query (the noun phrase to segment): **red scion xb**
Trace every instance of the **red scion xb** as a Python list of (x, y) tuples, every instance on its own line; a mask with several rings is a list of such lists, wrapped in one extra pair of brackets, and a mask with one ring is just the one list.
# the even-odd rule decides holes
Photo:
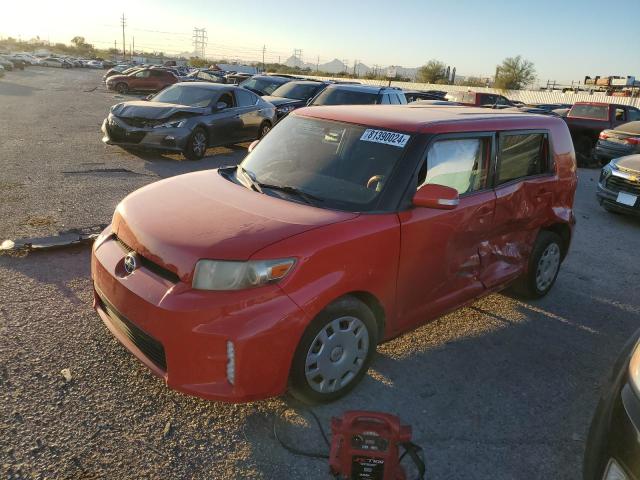
[(565, 121), (552, 117), (477, 108), (408, 105), (404, 106), (341, 106), (304, 108), (291, 113), (254, 147), (239, 166), (179, 175), (134, 191), (118, 205), (110, 225), (94, 243), (92, 259), (95, 308), (108, 328), (136, 357), (174, 389), (208, 399), (243, 402), (282, 394), (286, 389), (307, 402), (331, 401), (347, 393), (364, 375), (379, 343), (511, 284), (528, 297), (541, 297), (551, 289), (570, 244), (574, 219), (572, 207), (576, 185), (575, 153)]

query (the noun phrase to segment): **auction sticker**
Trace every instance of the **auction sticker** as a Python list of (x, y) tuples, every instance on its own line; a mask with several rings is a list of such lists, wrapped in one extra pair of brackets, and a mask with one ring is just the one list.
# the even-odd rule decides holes
[(410, 137), (409, 135), (394, 132), (371, 129), (366, 129), (360, 139), (361, 141), (365, 141), (395, 146), (401, 148), (405, 146)]

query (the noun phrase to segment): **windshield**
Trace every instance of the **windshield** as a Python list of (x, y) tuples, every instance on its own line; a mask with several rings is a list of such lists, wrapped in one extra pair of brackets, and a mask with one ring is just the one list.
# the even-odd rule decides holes
[[(242, 167), (253, 175), (254, 180), (262, 184), (266, 184), (291, 187), (320, 199), (323, 207), (352, 211), (365, 211), (375, 209), (377, 200), (387, 184), (390, 176), (405, 150), (410, 135), (374, 129), (352, 124), (294, 116), (284, 118), (255, 148), (242, 163)], [(265, 193), (283, 196), (288, 199), (295, 199), (280, 191), (269, 191), (265, 187)]]
[(176, 104), (197, 107), (205, 107), (209, 106), (213, 98), (217, 92), (208, 88), (201, 88), (190, 86), (173, 85), (162, 91), (153, 97), (150, 101)]
[(284, 83), (288, 82), (285, 80), (273, 78), (263, 78), (265, 77), (257, 78), (253, 77), (246, 80), (239, 84), (245, 88), (263, 93), (267, 95), (271, 95), (278, 87)]
[(319, 94), (317, 98), (311, 103), (314, 105), (354, 105), (375, 104), (378, 98), (378, 94), (368, 92), (335, 88), (329, 87)]
[(307, 100), (316, 94), (321, 85), (322, 84), (301, 84), (293, 82), (290, 82), (279, 87), (273, 91), (272, 96), (287, 98), (298, 100)]

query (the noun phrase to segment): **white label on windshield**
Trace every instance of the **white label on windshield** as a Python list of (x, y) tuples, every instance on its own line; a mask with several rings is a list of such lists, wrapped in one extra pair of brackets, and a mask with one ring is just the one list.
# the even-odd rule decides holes
[(394, 132), (370, 129), (366, 129), (360, 139), (362, 141), (366, 141), (390, 145), (403, 148), (411, 136)]

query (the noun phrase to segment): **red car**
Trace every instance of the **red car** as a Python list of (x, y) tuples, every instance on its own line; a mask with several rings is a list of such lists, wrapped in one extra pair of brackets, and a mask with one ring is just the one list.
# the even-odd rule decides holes
[(174, 389), (209, 399), (239, 402), (279, 395), (288, 390), (307, 402), (331, 401), (347, 393), (364, 376), (378, 344), (512, 283), (523, 294), (539, 298), (550, 290), (569, 247), (574, 222), (573, 203), (576, 184), (575, 156), (566, 123), (558, 118), (465, 107), (376, 106), (311, 107), (294, 111), (261, 140), (239, 166), (186, 174), (154, 183), (132, 193), (118, 205), (111, 224), (94, 243), (92, 258), (95, 308), (108, 328), (133, 354)]
[(178, 77), (172, 72), (168, 70), (159, 68), (150, 68), (148, 69), (138, 69), (126, 75), (113, 75), (107, 78), (106, 83), (108, 89), (117, 91), (118, 93), (125, 94), (132, 91), (157, 92), (179, 81)]

